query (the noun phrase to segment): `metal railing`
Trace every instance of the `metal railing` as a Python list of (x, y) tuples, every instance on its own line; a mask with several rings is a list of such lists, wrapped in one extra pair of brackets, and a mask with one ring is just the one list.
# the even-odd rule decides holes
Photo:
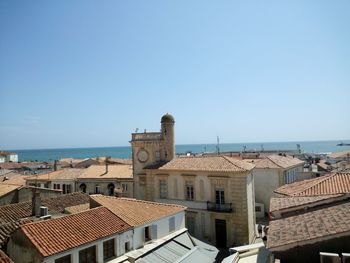
[(207, 201), (207, 210), (209, 211), (222, 212), (226, 212), (231, 213), (233, 212), (232, 203), (222, 203), (218, 204), (214, 202), (211, 202)]

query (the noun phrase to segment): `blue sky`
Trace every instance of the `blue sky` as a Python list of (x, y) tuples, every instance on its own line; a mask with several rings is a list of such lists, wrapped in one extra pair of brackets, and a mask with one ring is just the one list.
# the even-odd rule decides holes
[(160, 117), (168, 111), (176, 118), (176, 142), (180, 144), (195, 143), (215, 143), (218, 135), (221, 143), (346, 139), (350, 137), (350, 0), (326, 1), (291, 1), (163, 1), (33, 1), (1, 0), (0, 5), (0, 141), (0, 148), (9, 149), (115, 146), (129, 145), (130, 134), (136, 128), (157, 131), (160, 127)]

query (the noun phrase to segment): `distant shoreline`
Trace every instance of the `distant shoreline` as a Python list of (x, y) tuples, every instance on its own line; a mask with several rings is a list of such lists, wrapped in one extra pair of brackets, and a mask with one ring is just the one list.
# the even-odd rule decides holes
[[(103, 156), (110, 156), (116, 158), (131, 158), (131, 146), (120, 146), (118, 147), (100, 147), (78, 148), (45, 149), (8, 150), (17, 153), (20, 161), (50, 161), (65, 158), (73, 158), (82, 159)], [(274, 150), (288, 150), (297, 151), (297, 144), (300, 144), (301, 150), (306, 153), (329, 153), (350, 150), (350, 146), (335, 146), (341, 141), (335, 140), (330, 141), (321, 141), (287, 142), (268, 142), (246, 143), (227, 143), (219, 144), (220, 152), (243, 151), (244, 149), (247, 151), (257, 151), (255, 152)], [(209, 143), (211, 144), (186, 144), (176, 145), (176, 152), (181, 153), (192, 152), (192, 153), (215, 152), (217, 151), (217, 144)], [(344, 143), (350, 143), (350, 140), (340, 140)]]

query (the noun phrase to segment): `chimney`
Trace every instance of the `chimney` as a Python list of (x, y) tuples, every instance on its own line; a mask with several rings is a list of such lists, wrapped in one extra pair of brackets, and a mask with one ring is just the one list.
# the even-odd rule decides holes
[(33, 193), (32, 202), (32, 216), (40, 217), (38, 216), (40, 216), (40, 212), (41, 202), (40, 192), (35, 189), (34, 189)]
[(54, 160), (54, 171), (57, 171), (57, 160)]
[(108, 164), (111, 157), (106, 157), (105, 160), (106, 169), (105, 174), (109, 173), (108, 172)]

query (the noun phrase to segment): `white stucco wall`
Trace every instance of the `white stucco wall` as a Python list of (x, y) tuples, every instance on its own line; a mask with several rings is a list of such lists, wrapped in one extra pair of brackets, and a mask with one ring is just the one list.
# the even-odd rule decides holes
[(253, 170), (254, 178), (255, 197), (255, 201), (258, 203), (263, 203), (265, 207), (265, 212), (269, 212), (269, 207), (270, 199), (272, 195), (274, 190), (280, 186), (279, 183), (279, 174), (284, 172), (282, 170), (278, 169), (259, 169), (257, 168)]
[(133, 245), (134, 249), (136, 249), (142, 247), (145, 243), (144, 237), (145, 229), (145, 228), (149, 226), (152, 228), (152, 226), (156, 226), (157, 230), (157, 234), (156, 236), (152, 236), (152, 239), (158, 239), (166, 236), (172, 232), (169, 232), (169, 219), (173, 217), (175, 218), (175, 231), (179, 230), (185, 227), (185, 212), (183, 211), (174, 215), (168, 216), (156, 221), (151, 222), (146, 224), (137, 226), (134, 228)]
[(103, 242), (108, 241), (106, 240), (114, 239), (115, 249), (115, 256), (119, 256), (125, 253), (124, 246), (125, 248), (125, 242), (130, 241), (132, 241), (133, 234), (133, 230), (128, 230), (128, 231), (98, 240), (70, 250), (65, 251), (65, 252), (54, 255), (50, 257), (45, 258), (43, 262), (46, 263), (54, 263), (56, 259), (70, 254), (71, 255), (72, 263), (78, 263), (79, 261), (79, 251), (80, 251), (87, 248), (92, 246), (96, 246), (96, 252), (97, 262), (100, 263), (106, 262), (103, 259)]
[(8, 161), (14, 162), (18, 162), (18, 155), (16, 154), (11, 154), (9, 155), (8, 156)]
[(253, 240), (255, 235), (255, 224), (256, 220), (255, 213), (255, 203), (254, 184), (254, 178), (253, 174), (249, 174), (251, 175), (247, 176), (247, 199), (248, 219), (248, 226), (249, 238), (249, 242), (250, 244)]

